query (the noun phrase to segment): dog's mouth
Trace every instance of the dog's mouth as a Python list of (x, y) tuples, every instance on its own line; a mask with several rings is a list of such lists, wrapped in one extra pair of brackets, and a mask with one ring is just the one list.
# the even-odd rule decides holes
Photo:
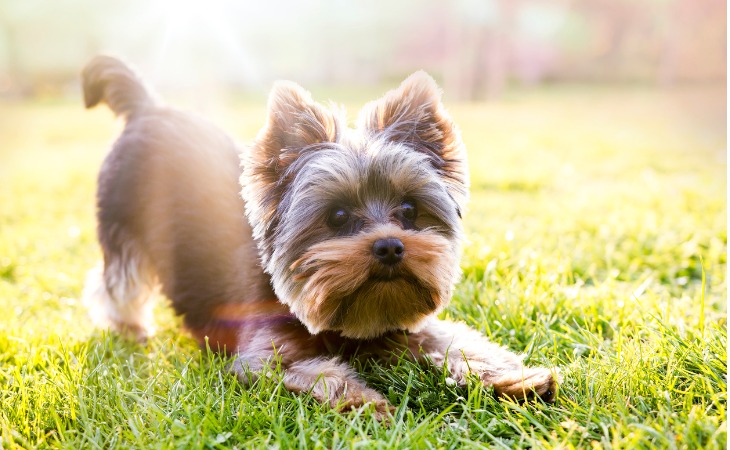
[(406, 278), (410, 278), (413, 282), (413, 276), (408, 274), (403, 268), (401, 264), (396, 265), (398, 266), (388, 267), (376, 267), (371, 269), (371, 273), (368, 279), (371, 281), (380, 282), (389, 282)]
[(401, 275), (379, 275), (370, 278), (371, 281), (383, 283), (395, 282), (396, 281), (405, 278)]

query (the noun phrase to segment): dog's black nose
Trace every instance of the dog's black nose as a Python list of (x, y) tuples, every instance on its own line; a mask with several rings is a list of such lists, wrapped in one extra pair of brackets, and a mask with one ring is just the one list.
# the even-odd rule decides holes
[(380, 262), (386, 265), (394, 265), (402, 260), (405, 248), (401, 240), (396, 238), (378, 239), (373, 245), (372, 249), (375, 256)]

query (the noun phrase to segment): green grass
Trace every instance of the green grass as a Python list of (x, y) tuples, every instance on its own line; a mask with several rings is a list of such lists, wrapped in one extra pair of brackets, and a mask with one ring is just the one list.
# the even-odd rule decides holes
[[(384, 392), (398, 409), (389, 425), (376, 422), (368, 409), (342, 416), (306, 397), (284, 391), (276, 371), (247, 390), (224, 370), (226, 359), (199, 350), (190, 338), (179, 332), (179, 322), (165, 306), (159, 307), (160, 334), (142, 346), (92, 329), (79, 300), (85, 274), (100, 258), (94, 230), (95, 176), (107, 147), (121, 127), (106, 109), (83, 111), (80, 101), (0, 102), (0, 448), (256, 448), (261, 446), (323, 448), (725, 448), (727, 435), (726, 180), (724, 92), (700, 90), (671, 93), (639, 89), (632, 90), (571, 88), (515, 93), (489, 105), (450, 105), (469, 149), (472, 178), (472, 198), (466, 220), (469, 240), (462, 263), (465, 275), (445, 316), (465, 321), (499, 343), (527, 355), (528, 364), (561, 367), (564, 378), (556, 404), (500, 402), (475, 382), (462, 389), (444, 383), (445, 374), (402, 361), (396, 368), (360, 367), (369, 383)], [(263, 121), (263, 103), (238, 100), (207, 114), (243, 141), (252, 138)]]

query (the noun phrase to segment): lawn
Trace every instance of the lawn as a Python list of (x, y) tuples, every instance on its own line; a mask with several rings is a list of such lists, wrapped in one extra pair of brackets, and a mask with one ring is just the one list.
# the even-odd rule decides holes
[[(405, 362), (388, 369), (373, 365), (360, 368), (368, 382), (382, 391), (398, 409), (389, 424), (378, 423), (367, 409), (343, 415), (283, 389), (276, 370), (247, 390), (225, 371), (226, 359), (198, 349), (191, 338), (179, 332), (179, 321), (163, 303), (158, 309), (159, 335), (142, 345), (93, 329), (79, 300), (85, 275), (100, 259), (94, 220), (95, 177), (106, 150), (121, 126), (105, 108), (85, 112), (79, 99), (0, 102), (0, 449), (39, 448), (356, 448), (725, 448), (727, 436), (727, 344), (725, 91), (695, 88), (672, 92), (641, 88), (553, 88), (515, 92), (489, 104), (447, 103), (463, 134), (470, 156), (473, 195), (465, 218), (469, 241), (462, 262), (464, 276), (444, 317), (465, 321), (499, 343), (526, 355), (528, 364), (560, 367), (564, 378), (555, 404), (503, 402), (475, 382), (462, 389), (444, 383), (445, 374)], [(240, 140), (250, 140), (263, 122), (264, 98), (230, 99), (205, 113)], [(360, 98), (347, 97), (348, 109), (354, 117)]]

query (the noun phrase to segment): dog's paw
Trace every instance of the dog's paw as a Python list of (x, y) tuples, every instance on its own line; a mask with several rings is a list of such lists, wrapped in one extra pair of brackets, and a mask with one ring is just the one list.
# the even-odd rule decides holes
[(348, 365), (342, 362), (337, 358), (314, 358), (307, 360), (297, 361), (286, 369), (284, 375), (284, 386), (290, 391), (297, 393), (308, 393), (315, 399), (330, 406), (335, 410), (343, 413), (371, 404), (375, 410), (375, 416), (380, 420), (386, 420), (388, 413), (392, 408), (382, 394), (375, 390), (368, 387), (362, 380), (358, 379), (354, 370)]
[(495, 394), (501, 397), (505, 397), (520, 400), (528, 400), (536, 395), (540, 397), (543, 401), (551, 403), (555, 401), (559, 382), (562, 381), (560, 375), (554, 369), (540, 368), (533, 368), (523, 367), (523, 368), (504, 373), (495, 378), (484, 382), (493, 386)]
[(372, 406), (374, 409), (374, 417), (381, 422), (387, 422), (390, 415), (395, 412), (395, 408), (378, 392), (372, 389), (365, 387), (364, 388), (357, 385), (348, 385), (346, 390), (343, 396), (337, 399), (333, 399), (331, 402), (332, 407), (340, 412), (346, 412), (366, 406)]

